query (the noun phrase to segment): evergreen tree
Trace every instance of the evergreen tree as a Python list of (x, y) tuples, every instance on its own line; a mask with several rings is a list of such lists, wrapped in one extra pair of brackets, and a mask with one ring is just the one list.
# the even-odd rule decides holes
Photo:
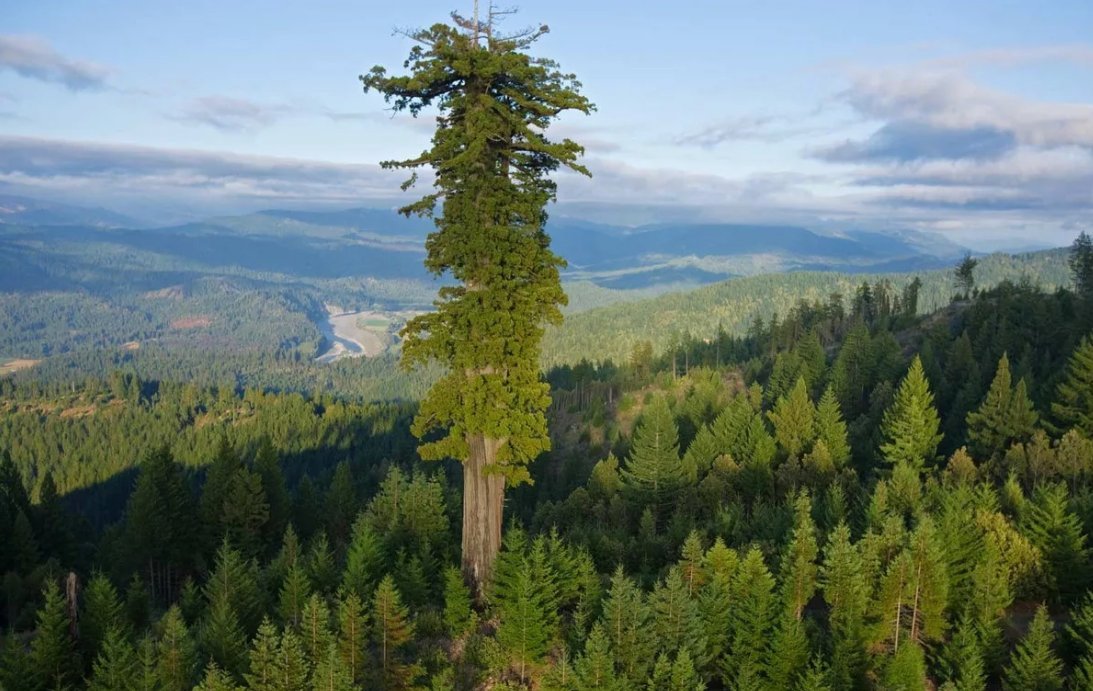
[(70, 632), (70, 623), (66, 608), (66, 601), (56, 583), (51, 579), (47, 579), (43, 591), (43, 603), (38, 612), (36, 633), (30, 645), (30, 657), (34, 688), (44, 691), (56, 689), (73, 688), (78, 680), (80, 664)]
[(310, 689), (314, 691), (353, 691), (356, 687), (350, 670), (339, 654), (336, 646), (331, 645), (313, 670)]
[(282, 687), (278, 672), (279, 658), (279, 646), (280, 638), (276, 628), (269, 619), (265, 619), (260, 625), (249, 652), (249, 671), (244, 676), (248, 688), (252, 691), (279, 691)]
[(622, 472), (623, 482), (643, 506), (651, 507), (656, 518), (658, 512), (669, 505), (684, 483), (684, 473), (679, 454), (677, 428), (665, 398), (657, 398), (647, 407), (634, 435), (631, 451)]
[(949, 680), (952, 684), (953, 691), (986, 691), (987, 675), (976, 625), (971, 619), (964, 617), (944, 651), (944, 662)]
[(1066, 487), (1060, 484), (1044, 486), (1037, 489), (1032, 501), (1025, 502), (1020, 518), (1023, 531), (1033, 545), (1041, 550), (1051, 584), (1062, 601), (1069, 601), (1079, 596), (1088, 587), (1088, 555), (1086, 547), (1086, 538), (1079, 520), (1068, 508)]
[(1051, 409), (1061, 431), (1069, 427), (1077, 429), (1088, 439), (1093, 439), (1093, 338), (1086, 337), (1071, 356), (1068, 362), (1064, 377), (1058, 385), (1055, 400), (1051, 405)]
[(336, 544), (344, 547), (349, 538), (350, 529), (358, 508), (357, 493), (350, 466), (347, 461), (341, 461), (336, 467), (324, 504), (324, 512), (327, 534)]
[(777, 442), (789, 457), (799, 458), (811, 445), (816, 435), (815, 417), (817, 412), (810, 398), (805, 380), (801, 377), (787, 395), (779, 399), (774, 408), (768, 415), (774, 427), (774, 435)]
[(939, 431), (940, 421), (933, 405), (933, 397), (923, 371), (920, 359), (916, 356), (898, 389), (892, 406), (885, 412), (881, 429), (885, 440), (880, 449), (885, 459), (892, 465), (902, 462), (916, 468), (933, 461), (941, 435)]
[(463, 578), (461, 572), (453, 567), (449, 567), (445, 572), (444, 595), (444, 620), (450, 635), (455, 638), (462, 636), (472, 624), (473, 618), (471, 597)]
[(351, 590), (363, 599), (370, 597), (384, 572), (385, 559), (380, 539), (373, 529), (367, 516), (362, 512), (353, 523), (352, 536), (346, 558), (346, 565), (343, 573), (342, 588)]
[(295, 629), (300, 626), (305, 604), (311, 596), (311, 590), (309, 580), (302, 565), (299, 561), (289, 566), (279, 593), (278, 613), (282, 622), (287, 626)]
[(93, 670), (88, 689), (92, 691), (130, 691), (139, 688), (140, 668), (136, 650), (117, 627), (111, 627), (105, 634), (101, 650), (93, 665)]
[(193, 687), (194, 668), (196, 663), (196, 657), (194, 645), (179, 607), (175, 605), (167, 610), (158, 625), (160, 632), (155, 648), (156, 664), (156, 676), (163, 691), (187, 691)]
[(355, 592), (350, 591), (343, 594), (338, 604), (337, 615), (338, 632), (337, 639), (337, 651), (351, 680), (360, 681), (363, 677), (365, 652), (367, 636), (367, 621), (363, 602)]
[(268, 437), (263, 437), (256, 453), (254, 463), (254, 470), (261, 479), (262, 490), (268, 507), (269, 518), (265, 526), (265, 545), (272, 547), (288, 527), (291, 516), (291, 500), (277, 454)]
[(851, 453), (847, 433), (847, 427), (842, 415), (841, 409), (833, 388), (829, 386), (824, 392), (817, 405), (815, 420), (816, 435), (818, 442), (823, 442), (835, 466), (840, 468), (849, 461)]
[(1036, 418), (1023, 381), (1014, 389), (1011, 385), (1010, 365), (1007, 355), (1003, 354), (998, 364), (996, 374), (979, 409), (967, 414), (968, 438), (977, 457), (989, 459), (1001, 455), (1013, 442), (1024, 441), (1031, 435)]
[(312, 539), (306, 562), (306, 570), (313, 588), (322, 594), (330, 594), (336, 587), (339, 574), (329, 542), (324, 532), (320, 532)]
[(774, 582), (764, 562), (761, 552), (756, 548), (751, 548), (740, 564), (733, 579), (731, 589), (733, 606), (730, 612), (730, 645), (721, 661), (721, 672), (724, 683), (730, 688), (749, 687), (753, 684), (763, 684), (770, 649), (771, 615), (775, 610), (773, 594)]
[(284, 630), (281, 636), (277, 656), (276, 674), (279, 681), (279, 688), (290, 691), (305, 691), (311, 674), (311, 667), (304, 652), (302, 643), (297, 635), (291, 630)]
[(83, 655), (85, 660), (94, 660), (98, 653), (109, 629), (114, 628), (122, 632), (123, 620), (123, 607), (117, 591), (107, 577), (97, 570), (92, 576), (83, 592), (83, 607), (80, 619), (80, 642)]
[(530, 57), (524, 52), (547, 28), (506, 38), (495, 31), (492, 10), (484, 23), (454, 16), (456, 26), (438, 25), (411, 34), (417, 43), (406, 63), (410, 75), (394, 77), (378, 66), (360, 78), (366, 91), (375, 90), (394, 103), (393, 108), (416, 114), (433, 104), (442, 112), (431, 150), (423, 157), (383, 164), (395, 168), (434, 167), (436, 192), (402, 209), (403, 213), (431, 215), (441, 199), (444, 212), (434, 216), (437, 228), (427, 243), (426, 268), (438, 276), (450, 272), (457, 284), (441, 288), (436, 310), (413, 318), (404, 329), (403, 362), (410, 366), (436, 360), (448, 369), (421, 404), (413, 431), (420, 436), (437, 427), (446, 434), (421, 446), (422, 458), (464, 458), (463, 571), (481, 597), (491, 577), (493, 561), (500, 550), (504, 484), (530, 480), (526, 464), (550, 447), (545, 415), (549, 402), (549, 385), (539, 380), (539, 355), (543, 321), (559, 322), (565, 298), (558, 275), (562, 261), (549, 249), (544, 206), (554, 198), (556, 186), (548, 175), (561, 166), (587, 174), (577, 160), (584, 149), (570, 139), (552, 143), (543, 133), (556, 116), (567, 109), (588, 113), (594, 108), (579, 92), (579, 83), (548, 60)]
[(201, 682), (195, 687), (194, 691), (243, 691), (243, 687), (236, 684), (231, 674), (224, 671), (214, 662), (210, 662), (207, 666)]
[(383, 578), (377, 587), (373, 598), (371, 619), (372, 631), (371, 639), (376, 647), (379, 664), (378, 674), (380, 686), (385, 689), (401, 689), (409, 685), (415, 671), (401, 662), (401, 650), (411, 642), (413, 637), (413, 629), (407, 609), (401, 604), (401, 598), (392, 578), (388, 575)]
[(1093, 240), (1087, 232), (1082, 231), (1072, 244), (1068, 258), (1068, 262), (1072, 275), (1076, 294), (1084, 299), (1090, 299), (1093, 295)]
[(249, 557), (254, 557), (264, 552), (265, 537), (268, 533), (269, 505), (265, 495), (261, 476), (244, 467), (239, 467), (232, 476), (228, 484), (219, 516), (220, 527), (227, 539)]
[(619, 691), (630, 687), (616, 678), (615, 669), (613, 658), (618, 656), (612, 653), (610, 641), (603, 627), (598, 623), (593, 626), (588, 638), (583, 653), (578, 659), (575, 666), (575, 674), (577, 681), (575, 688), (599, 691)]
[(300, 638), (307, 661), (312, 666), (319, 664), (325, 655), (329, 647), (334, 641), (330, 626), (330, 611), (325, 601), (319, 594), (313, 594), (308, 600), (302, 613), (301, 622), (298, 628)]
[(636, 683), (645, 678), (656, 645), (650, 620), (651, 613), (641, 590), (624, 573), (620, 565), (611, 578), (607, 595), (604, 601), (601, 621), (608, 648), (613, 653), (615, 662), (622, 677)]
[(861, 686), (865, 668), (865, 636), (864, 623), (870, 592), (861, 556), (856, 546), (851, 543), (849, 527), (841, 522), (832, 533), (825, 548), (822, 572), (822, 584), (824, 599), (830, 609), (829, 622), (831, 634), (831, 674), (832, 686), (837, 689), (857, 688)]
[(235, 610), (229, 600), (224, 598), (217, 598), (211, 604), (200, 630), (200, 646), (205, 655), (221, 670), (234, 677), (242, 672), (246, 663), (246, 638)]
[(1063, 689), (1063, 666), (1053, 650), (1054, 640), (1053, 626), (1045, 606), (1041, 605), (1035, 615), (1027, 633), (1015, 650), (1003, 675), (1003, 690), (1008, 691), (1057, 691)]
[(677, 567), (671, 569), (663, 582), (657, 584), (649, 601), (653, 615), (652, 619), (657, 642), (661, 650), (676, 655), (686, 650), (691, 660), (704, 661), (707, 648), (702, 621), (696, 600), (688, 593), (688, 588), (681, 575), (681, 570)]
[[(496, 639), (516, 666), (521, 680), (526, 680), (528, 668), (540, 662), (550, 642), (550, 634), (546, 622), (553, 613), (548, 604), (544, 601), (542, 583), (535, 578), (531, 564), (524, 561), (512, 577), (500, 581), (494, 589), (493, 595), (500, 618)], [(497, 576), (503, 575), (499, 568)]]

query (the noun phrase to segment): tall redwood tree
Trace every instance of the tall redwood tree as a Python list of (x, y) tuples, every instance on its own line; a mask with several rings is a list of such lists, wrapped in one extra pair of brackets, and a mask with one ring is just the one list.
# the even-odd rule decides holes
[(556, 185), (549, 175), (563, 166), (588, 176), (588, 170), (578, 162), (584, 148), (570, 140), (552, 141), (544, 133), (564, 110), (590, 112), (595, 108), (582, 94), (574, 75), (561, 72), (553, 61), (528, 55), (526, 50), (548, 30), (546, 26), (514, 35), (500, 36), (492, 13), (484, 22), (452, 14), (453, 25), (439, 24), (407, 35), (416, 43), (403, 66), (409, 73), (392, 77), (379, 65), (361, 77), (365, 92), (379, 91), (395, 111), (408, 111), (414, 116), (433, 105), (439, 112), (431, 147), (413, 159), (382, 162), (383, 167), (415, 170), (403, 187), (415, 185), (418, 168), (432, 168), (435, 189), (400, 212), (434, 217), (436, 230), (427, 237), (425, 266), (437, 276), (450, 276), (455, 283), (440, 288), (435, 311), (412, 318), (403, 331), (403, 366), (410, 367), (434, 360), (444, 364), (448, 370), (422, 401), (413, 432), (423, 440), (419, 453), (426, 459), (460, 458), (464, 468), (462, 559), (464, 575), (481, 596), (501, 544), (504, 486), (530, 481), (527, 464), (550, 446), (545, 413), (549, 405), (549, 387), (540, 378), (539, 356), (544, 324), (561, 322), (560, 306), (567, 302), (558, 275), (565, 262), (550, 250), (550, 237), (545, 233), (546, 205), (555, 199)]

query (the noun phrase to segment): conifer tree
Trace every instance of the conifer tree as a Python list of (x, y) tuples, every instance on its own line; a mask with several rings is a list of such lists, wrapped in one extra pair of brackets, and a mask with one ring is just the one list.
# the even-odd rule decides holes
[(613, 660), (618, 655), (613, 655), (609, 638), (601, 625), (597, 623), (593, 627), (589, 635), (583, 652), (577, 660), (575, 667), (575, 673), (577, 680), (576, 688), (600, 691), (619, 691), (630, 686), (616, 678)]
[(824, 392), (819, 401), (816, 409), (815, 424), (817, 440), (823, 442), (830, 456), (836, 467), (842, 467), (849, 461), (851, 453), (847, 433), (847, 427), (842, 415), (841, 409), (833, 388), (829, 386)]
[(287, 626), (295, 629), (300, 626), (305, 604), (311, 596), (310, 582), (301, 564), (298, 560), (289, 566), (279, 592), (278, 605), (278, 613), (282, 622)]
[(1093, 240), (1087, 232), (1082, 231), (1072, 244), (1068, 258), (1068, 264), (1072, 274), (1075, 292), (1080, 297), (1087, 300), (1093, 297)]
[(939, 432), (940, 421), (933, 404), (933, 397), (922, 368), (921, 361), (916, 355), (898, 389), (891, 407), (885, 412), (882, 424), (883, 443), (880, 448), (885, 460), (892, 465), (903, 462), (918, 469), (933, 461), (941, 436)]
[(919, 645), (907, 644), (901, 646), (888, 658), (881, 675), (881, 682), (880, 687), (888, 691), (918, 691), (927, 687), (925, 655)]
[(829, 680), (829, 671), (820, 659), (814, 658), (803, 676), (795, 687), (795, 691), (834, 691), (834, 688)]
[(379, 684), (385, 689), (399, 689), (408, 686), (414, 674), (414, 670), (401, 662), (401, 650), (411, 642), (413, 637), (413, 626), (409, 618), (408, 610), (402, 605), (401, 598), (392, 578), (388, 575), (382, 579), (376, 589), (372, 603), (371, 628), (371, 638), (377, 651)]
[(445, 570), (444, 595), (444, 620), (450, 636), (457, 638), (465, 634), (472, 623), (472, 607), (471, 596), (459, 570), (452, 566)]
[(367, 637), (367, 621), (363, 602), (355, 592), (349, 591), (344, 593), (338, 603), (337, 616), (338, 629), (337, 642), (338, 653), (351, 680), (360, 681), (363, 677), (365, 648)]
[(380, 539), (373, 529), (367, 516), (362, 512), (353, 523), (352, 536), (346, 558), (346, 565), (343, 573), (342, 588), (351, 590), (363, 599), (370, 597), (384, 572), (385, 557)]
[(440, 439), (423, 444), (419, 453), (427, 459), (457, 458), (464, 461), (463, 571), (480, 597), (491, 578), (493, 560), (500, 551), (504, 485), (528, 481), (527, 463), (550, 447), (545, 412), (549, 404), (549, 386), (539, 379), (539, 353), (544, 321), (559, 323), (565, 298), (558, 273), (563, 261), (550, 251), (544, 206), (555, 197), (556, 186), (548, 175), (562, 166), (587, 174), (577, 160), (584, 150), (573, 141), (550, 142), (544, 133), (556, 116), (568, 109), (588, 113), (594, 108), (581, 94), (574, 76), (560, 72), (554, 62), (524, 53), (548, 28), (505, 37), (496, 31), (492, 10), (484, 22), (453, 15), (455, 26), (439, 24), (410, 34), (416, 43), (406, 63), (408, 76), (390, 76), (378, 65), (361, 78), (364, 88), (382, 93), (397, 111), (407, 110), (413, 115), (434, 104), (441, 113), (431, 149), (413, 160), (384, 162), (387, 168), (433, 167), (436, 191), (403, 208), (403, 213), (432, 215), (439, 201), (444, 211), (435, 217), (437, 229), (427, 240), (426, 268), (438, 276), (449, 272), (457, 284), (441, 288), (435, 311), (417, 316), (404, 327), (403, 362), (410, 366), (436, 360), (449, 370), (423, 400), (413, 430), (419, 437), (438, 427), (445, 432)]
[(1054, 642), (1053, 626), (1045, 605), (1040, 605), (1025, 636), (1017, 646), (1003, 674), (1003, 690), (1008, 691), (1060, 691), (1063, 687), (1063, 666), (1053, 650)]
[(815, 417), (816, 411), (809, 395), (807, 386), (803, 377), (797, 379), (796, 383), (786, 395), (778, 399), (772, 411), (767, 414), (774, 427), (774, 435), (777, 442), (789, 457), (798, 458), (810, 447), (816, 433)]
[(308, 664), (313, 667), (319, 663), (334, 640), (330, 627), (330, 612), (325, 600), (319, 594), (313, 594), (308, 600), (303, 610), (298, 632)]
[(250, 647), (248, 671), (244, 676), (248, 688), (252, 691), (276, 691), (281, 688), (278, 672), (279, 643), (280, 639), (278, 631), (271, 621), (267, 618), (260, 624), (255, 638)]
[(214, 569), (203, 587), (203, 595), (210, 608), (221, 604), (232, 610), (245, 635), (256, 630), (261, 617), (262, 597), (258, 587), (256, 569), (253, 561), (244, 559), (241, 553), (225, 540), (218, 551)]
[(745, 556), (736, 572), (731, 587), (733, 607), (730, 611), (730, 645), (721, 661), (721, 673), (724, 683), (731, 688), (746, 687), (764, 683), (770, 645), (771, 615), (776, 610), (773, 596), (774, 582), (758, 549), (752, 547)]
[(608, 647), (613, 652), (616, 665), (622, 677), (636, 683), (645, 678), (656, 645), (650, 620), (651, 614), (642, 592), (619, 566), (612, 576), (604, 603), (601, 621)]
[(851, 543), (849, 527), (844, 523), (840, 523), (831, 534), (824, 551), (824, 561), (822, 569), (822, 586), (824, 598), (830, 609), (829, 621), (831, 640), (831, 673), (832, 687), (839, 689), (860, 687), (865, 667), (865, 637), (864, 622), (870, 594), (859, 549)]
[(158, 625), (159, 635), (155, 646), (156, 668), (157, 680), (164, 691), (189, 691), (193, 686), (194, 668), (196, 661), (194, 644), (178, 606), (174, 605), (167, 610)]
[(88, 687), (90, 691), (129, 691), (138, 687), (140, 672), (136, 651), (117, 627), (111, 627), (107, 631), (103, 640), (102, 648), (94, 662), (92, 676)]
[(304, 652), (302, 643), (296, 633), (291, 630), (286, 630), (281, 633), (276, 662), (276, 676), (278, 680), (278, 688), (292, 691), (306, 689), (308, 681), (311, 675), (311, 666)]
[(1057, 387), (1055, 401), (1050, 405), (1059, 430), (1064, 430), (1071, 427), (1077, 429), (1088, 439), (1093, 439), (1093, 338), (1086, 336), (1069, 359), (1064, 377)]
[(659, 511), (668, 506), (684, 483), (684, 475), (679, 453), (677, 428), (665, 398), (657, 398), (646, 408), (641, 422), (635, 432), (631, 451), (622, 470), (622, 481), (643, 506), (651, 508), (655, 519)]
[(354, 685), (353, 677), (345, 662), (340, 656), (336, 647), (332, 643), (313, 670), (310, 687), (311, 691), (352, 691), (358, 687)]
[(1064, 629), (1065, 634), (1061, 648), (1067, 661), (1073, 663), (1085, 656), (1093, 654), (1093, 590), (1087, 592), (1080, 602), (1070, 610), (1070, 617)]
[(200, 630), (200, 643), (202, 651), (218, 668), (234, 677), (242, 673), (246, 663), (246, 637), (235, 610), (227, 597), (217, 597), (211, 604)]
[(544, 601), (541, 583), (537, 582), (530, 562), (523, 562), (512, 577), (501, 582), (495, 588), (492, 596), (499, 612), (500, 622), (497, 632), (497, 640), (515, 665), (521, 680), (526, 680), (529, 667), (541, 661), (550, 641), (550, 634), (546, 622), (553, 613)]
[(257, 557), (263, 552), (269, 514), (269, 505), (265, 495), (261, 476), (244, 467), (240, 467), (235, 472), (228, 483), (219, 517), (220, 527), (227, 539), (249, 557)]
[(658, 584), (651, 595), (650, 604), (653, 615), (652, 620), (658, 645), (662, 651), (677, 655), (682, 651), (687, 651), (692, 660), (704, 661), (707, 648), (702, 621), (697, 605), (697, 600), (690, 595), (678, 567), (671, 568), (665, 580)]
[(1009, 357), (1004, 353), (999, 361), (995, 376), (980, 407), (967, 415), (968, 438), (974, 452), (980, 458), (989, 459), (1000, 455), (1014, 442), (1026, 440), (1031, 435), (1036, 419), (1036, 415), (1029, 400), (1023, 379), (1015, 389), (1011, 384)]
[(108, 630), (115, 627), (120, 632), (123, 625), (123, 607), (116, 588), (102, 572), (94, 571), (83, 592), (83, 608), (80, 618), (80, 646), (85, 660), (95, 660)]
[(267, 546), (273, 547), (287, 528), (291, 517), (291, 500), (277, 454), (268, 437), (263, 437), (258, 447), (254, 461), (254, 470), (261, 479), (263, 494), (267, 503), (269, 517), (265, 527), (265, 539)]
[(944, 664), (947, 669), (947, 676), (952, 685), (953, 691), (986, 691), (987, 676), (977, 628), (973, 620), (965, 616), (956, 628), (954, 635), (944, 649)]
[(56, 583), (51, 579), (47, 579), (43, 591), (43, 603), (38, 611), (36, 633), (30, 645), (30, 657), (34, 688), (42, 690), (73, 688), (79, 676), (79, 663), (74, 642), (71, 637), (65, 599)]
[(200, 683), (195, 687), (194, 691), (243, 691), (243, 687), (236, 684), (231, 674), (228, 673), (219, 667), (216, 663), (211, 661), (206, 667), (203, 677)]
[(1026, 502), (1020, 514), (1021, 525), (1030, 542), (1042, 552), (1047, 573), (1053, 587), (1062, 601), (1066, 602), (1079, 596), (1088, 586), (1088, 554), (1086, 546), (1086, 538), (1079, 520), (1069, 509), (1067, 503), (1067, 491), (1064, 484), (1042, 486), (1037, 489), (1032, 501)]
[(312, 540), (306, 559), (306, 570), (314, 590), (324, 594), (332, 593), (337, 584), (339, 574), (330, 545), (325, 532), (320, 531)]
[(349, 463), (343, 460), (337, 465), (325, 498), (323, 514), (326, 520), (326, 529), (328, 537), (333, 540), (336, 545), (343, 547), (348, 542), (351, 526), (358, 509), (357, 492)]

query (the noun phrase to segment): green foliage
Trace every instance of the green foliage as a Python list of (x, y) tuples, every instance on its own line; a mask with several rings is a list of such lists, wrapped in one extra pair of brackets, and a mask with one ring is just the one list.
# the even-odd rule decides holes
[(667, 507), (682, 487), (685, 479), (684, 471), (679, 454), (678, 431), (665, 399), (659, 398), (645, 409), (645, 413), (635, 433), (630, 453), (621, 472), (623, 483), (639, 502), (639, 506), (649, 506), (656, 513)]
[(473, 623), (473, 617), (471, 595), (460, 571), (452, 566), (445, 570), (444, 581), (444, 621), (450, 635), (457, 638), (463, 635)]
[(375, 647), (378, 660), (377, 671), (377, 681), (383, 689), (400, 689), (409, 686), (416, 673), (415, 668), (402, 662), (403, 650), (413, 639), (413, 625), (409, 618), (409, 611), (402, 605), (401, 598), (392, 578), (386, 575), (377, 586), (372, 602), (370, 638)]
[(790, 457), (799, 457), (809, 448), (816, 435), (816, 410), (809, 396), (808, 389), (804, 377), (798, 379), (789, 393), (779, 399), (768, 415), (774, 427), (774, 436), (782, 450)]
[(893, 465), (902, 462), (917, 468), (932, 462), (942, 436), (939, 432), (940, 421), (933, 405), (933, 397), (923, 371), (920, 358), (916, 355), (898, 389), (892, 406), (885, 412), (881, 430), (885, 440), (880, 449), (886, 461)]
[(1027, 394), (1027, 389), (1022, 379), (1015, 388), (1011, 386), (1010, 366), (1008, 356), (1004, 353), (998, 364), (997, 371), (984, 400), (979, 409), (968, 414), (967, 419), (969, 441), (975, 454), (979, 457), (988, 459), (1001, 454), (1014, 442), (1023, 442), (1031, 436), (1037, 417)]
[(33, 677), (29, 681), (34, 684), (34, 688), (43, 690), (73, 688), (79, 677), (79, 661), (69, 629), (70, 622), (66, 609), (66, 601), (56, 583), (51, 579), (47, 579), (43, 589), (43, 603), (38, 612), (36, 633), (30, 645), (30, 656)]
[(1079, 430), (1088, 438), (1093, 439), (1093, 338), (1086, 337), (1072, 354), (1068, 363), (1064, 377), (1058, 384), (1055, 401), (1051, 405), (1052, 412), (1060, 427), (1072, 427)]
[(1057, 691), (1063, 688), (1063, 666), (1053, 650), (1054, 642), (1053, 625), (1045, 606), (1041, 605), (1038, 609), (1025, 636), (1018, 645), (1003, 675), (1003, 688), (1007, 691)]
[(1025, 503), (1020, 514), (1022, 527), (1030, 542), (1042, 552), (1048, 576), (1055, 591), (1061, 600), (1069, 601), (1079, 596), (1088, 584), (1089, 565), (1086, 538), (1079, 520), (1068, 508), (1066, 488), (1062, 485), (1049, 485), (1038, 488), (1032, 500)]
[(434, 217), (437, 229), (427, 241), (426, 268), (438, 276), (448, 271), (459, 284), (442, 288), (434, 312), (414, 317), (404, 328), (403, 359), (409, 365), (437, 360), (450, 370), (423, 400), (414, 430), (419, 434), (441, 427), (444, 437), (421, 446), (425, 458), (467, 458), (469, 435), (504, 440), (497, 459), (510, 482), (517, 483), (530, 479), (524, 465), (549, 446), (544, 413), (549, 401), (547, 388), (538, 378), (539, 345), (544, 321), (560, 322), (559, 305), (566, 303), (558, 275), (562, 260), (550, 252), (543, 207), (555, 197), (555, 187), (548, 175), (562, 166), (587, 174), (577, 160), (583, 149), (569, 139), (552, 143), (543, 133), (556, 115), (569, 109), (587, 113), (594, 107), (578, 93), (579, 83), (548, 60), (530, 57), (522, 51), (538, 37), (538, 31), (513, 40), (493, 34), (438, 24), (413, 34), (417, 44), (406, 63), (410, 75), (391, 78), (381, 66), (360, 77), (365, 89), (380, 92), (398, 110), (408, 110), (414, 115), (434, 104), (442, 114), (430, 151), (414, 160), (384, 162), (385, 168), (433, 167), (435, 192), (402, 209), (403, 213), (430, 214), (442, 198), (443, 213)]

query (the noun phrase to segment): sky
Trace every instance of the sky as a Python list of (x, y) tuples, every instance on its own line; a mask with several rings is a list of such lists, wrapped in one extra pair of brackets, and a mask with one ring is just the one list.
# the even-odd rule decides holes
[[(1068, 243), (1080, 230), (1093, 230), (1093, 2), (919, 1), (838, 0), (805, 2), (525, 0), (504, 25), (514, 30), (546, 23), (551, 31), (530, 49), (577, 74), (597, 112), (562, 116), (551, 132), (583, 143), (592, 179), (560, 173), (557, 213), (616, 223), (686, 220), (797, 224), (828, 231), (859, 229), (932, 231), (980, 249)], [(379, 170), (378, 161), (415, 155), (427, 146), (435, 114), (393, 115), (377, 95), (363, 93), (357, 76), (377, 63), (398, 71), (412, 43), (397, 31), (445, 21), (453, 10), (471, 13), (471, 0), (427, 0), (331, 2), (5, 0), (0, 6), (0, 193), (103, 206), (148, 218), (194, 217), (267, 208), (382, 206), (397, 203), (400, 176)]]

